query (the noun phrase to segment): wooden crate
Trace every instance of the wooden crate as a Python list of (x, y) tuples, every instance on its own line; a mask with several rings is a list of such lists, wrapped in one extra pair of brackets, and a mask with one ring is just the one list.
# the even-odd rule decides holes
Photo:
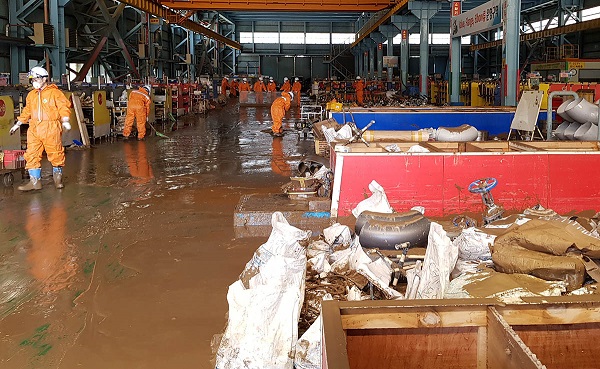
[(599, 368), (600, 354), (595, 341), (600, 334), (600, 297), (592, 295), (583, 296), (524, 298), (525, 304), (505, 305), (493, 299), (383, 301), (345, 302), (327, 301), (323, 302), (323, 338), (322, 353), (324, 369), (403, 368), (486, 369), (520, 369)]

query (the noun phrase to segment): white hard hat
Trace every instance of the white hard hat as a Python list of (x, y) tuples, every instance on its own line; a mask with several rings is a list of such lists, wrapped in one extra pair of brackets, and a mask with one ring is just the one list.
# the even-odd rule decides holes
[(247, 78), (243, 78), (243, 81), (246, 82), (247, 80)]
[(356, 76), (356, 79), (359, 80), (362, 78), (360, 76)]
[(296, 81), (299, 81), (299, 78), (297, 77), (296, 76), (294, 80)]
[(151, 85), (147, 84), (148, 85), (144, 85), (143, 88), (145, 88), (150, 94), (151, 90)]
[(294, 99), (294, 95), (293, 92), (288, 92), (288, 94), (289, 94), (291, 99), (293, 100)]
[(34, 67), (29, 71), (28, 76), (30, 78), (37, 78), (48, 77), (49, 75), (46, 69), (45, 69), (41, 67)]
[(259, 77), (259, 81), (263, 81), (263, 77), (261, 77), (263, 76)]
[(284, 77), (284, 81), (288, 81), (289, 80), (288, 77)]
[(271, 76), (269, 80), (271, 81), (274, 81), (274, 78), (272, 77)]

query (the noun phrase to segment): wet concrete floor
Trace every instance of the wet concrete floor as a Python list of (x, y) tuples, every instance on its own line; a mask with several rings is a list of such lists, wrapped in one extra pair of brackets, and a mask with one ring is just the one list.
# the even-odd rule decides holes
[[(211, 111), (207, 116), (189, 116), (181, 120), (169, 139), (151, 137), (145, 141), (122, 141), (97, 143), (91, 150), (68, 150), (65, 171), (65, 190), (55, 190), (51, 181), (51, 166), (43, 159), (43, 190), (33, 193), (20, 193), (16, 188), (5, 188), (0, 195), (0, 368), (212, 368), (211, 338), (225, 328), (227, 307), (227, 287), (235, 280), (264, 238), (234, 238), (233, 210), (243, 194), (277, 192), (300, 160), (314, 153), (313, 141), (301, 139), (292, 131), (279, 140), (259, 131), (270, 128), (269, 108), (241, 108), (232, 102), (224, 108)], [(288, 116), (288, 124), (299, 118), (293, 107)]]

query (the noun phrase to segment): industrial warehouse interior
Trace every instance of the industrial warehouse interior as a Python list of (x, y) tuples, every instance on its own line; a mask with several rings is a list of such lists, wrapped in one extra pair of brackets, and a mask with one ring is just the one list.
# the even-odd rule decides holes
[(0, 0), (0, 209), (0, 368), (43, 368), (390, 369), (394, 368), (497, 369), (597, 369), (600, 358), (594, 343), (600, 333), (600, 131), (600, 0), (287, 0)]

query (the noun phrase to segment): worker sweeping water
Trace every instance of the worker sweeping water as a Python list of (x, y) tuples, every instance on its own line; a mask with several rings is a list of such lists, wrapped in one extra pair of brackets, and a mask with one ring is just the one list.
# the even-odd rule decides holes
[(127, 112), (123, 134), (124, 139), (129, 139), (135, 119), (138, 133), (137, 140), (144, 140), (146, 132), (146, 124), (150, 110), (150, 104), (151, 100), (150, 97), (151, 85), (145, 85), (137, 90), (135, 90), (130, 93), (128, 101)]
[(53, 178), (56, 189), (64, 188), (62, 181), (62, 169), (65, 163), (65, 157), (61, 137), (63, 129), (68, 131), (72, 128), (69, 121), (71, 104), (69, 100), (55, 84), (48, 84), (48, 73), (43, 67), (35, 67), (30, 70), (29, 75), (34, 90), (30, 91), (26, 98), (26, 104), (14, 125), (10, 130), (10, 134), (14, 134), (23, 123), (30, 123), (27, 132), (27, 149), (25, 154), (26, 166), (30, 176), (30, 182), (17, 188), (22, 191), (40, 190), (42, 186), (41, 181), (41, 162), (43, 151), (46, 151), (47, 156), (53, 167)]
[(291, 103), (294, 97), (293, 92), (283, 92), (281, 97), (276, 99), (271, 106), (271, 115), (273, 120), (272, 129), (272, 134), (279, 137), (283, 136), (282, 121), (286, 113), (286, 111), (290, 109)]

